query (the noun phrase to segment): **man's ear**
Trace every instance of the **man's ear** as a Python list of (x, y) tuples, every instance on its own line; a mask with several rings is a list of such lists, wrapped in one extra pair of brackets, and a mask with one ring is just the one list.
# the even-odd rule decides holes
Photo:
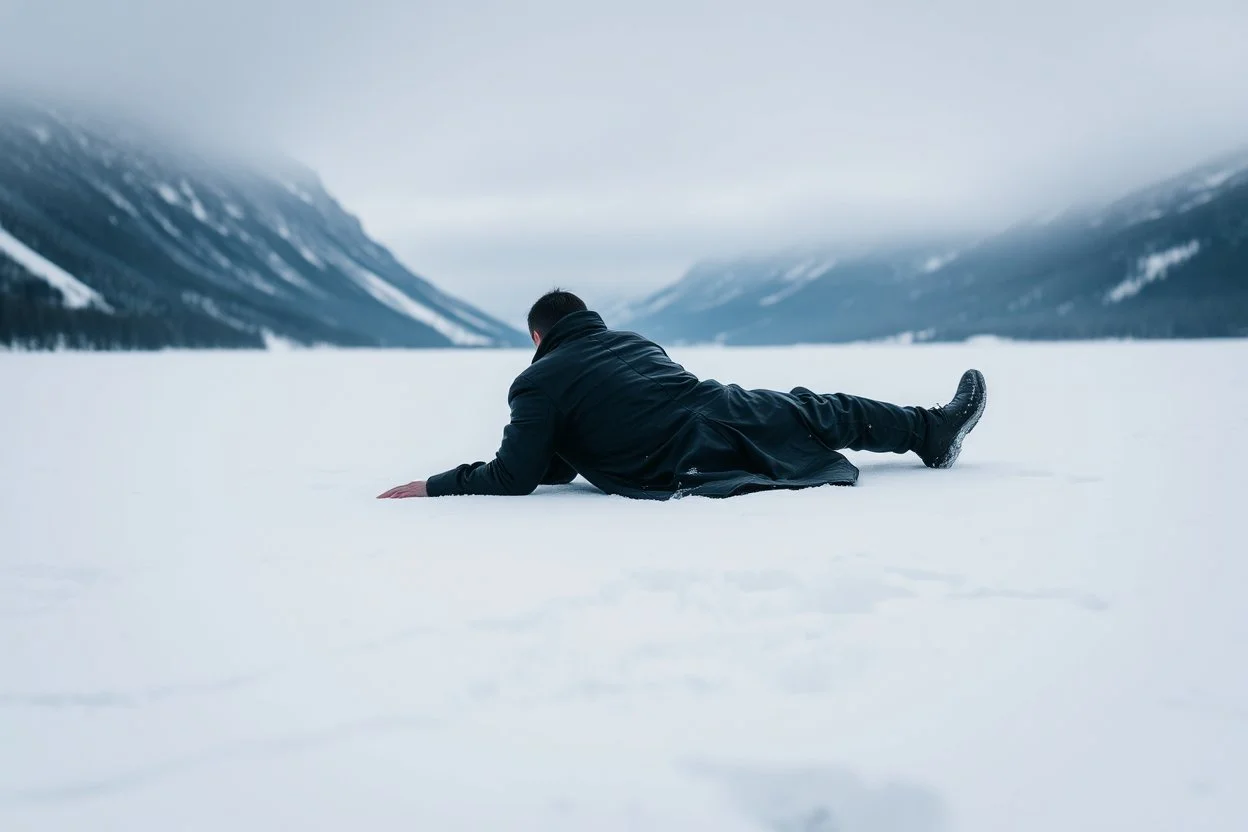
[(540, 347), (541, 339), (541, 335), (535, 331), (531, 331), (530, 335), (535, 347)]

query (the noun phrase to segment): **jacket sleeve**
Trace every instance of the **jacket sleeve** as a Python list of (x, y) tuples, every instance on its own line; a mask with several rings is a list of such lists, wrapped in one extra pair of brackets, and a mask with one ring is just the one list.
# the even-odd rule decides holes
[(555, 465), (563, 462), (553, 453), (558, 422), (558, 412), (553, 402), (545, 393), (525, 382), (518, 380), (509, 393), (511, 418), (503, 433), (502, 442), (494, 460), (463, 465), (429, 478), (427, 482), (428, 494), (432, 496), (469, 495), (528, 495), (542, 482), (549, 482), (552, 474), (561, 475), (565, 473)]
[(557, 454), (552, 457), (548, 468), (540, 483), (544, 485), (560, 485), (572, 482), (577, 475), (577, 471), (561, 457)]

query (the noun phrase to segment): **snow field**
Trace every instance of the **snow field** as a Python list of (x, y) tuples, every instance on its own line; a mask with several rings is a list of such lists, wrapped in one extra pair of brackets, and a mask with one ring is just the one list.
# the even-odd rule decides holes
[(926, 405), (948, 400), (962, 370), (975, 365), (988, 376), (990, 407), (952, 471), (928, 471), (913, 457), (851, 455), (863, 470), (859, 486), (654, 504), (601, 496), (581, 481), (526, 497), (375, 501), (387, 487), (493, 453), (507, 415), (506, 387), (529, 353), (483, 351), (0, 355), (0, 828), (7, 830), (321, 829), (974, 830), (1226, 830), (1248, 827), (1239, 787), (1248, 775), (1248, 617), (1242, 612), (1248, 565), (1240, 515), (1248, 447), (1248, 341), (1191, 343), (1007, 344), (672, 350), (673, 356), (704, 377), (783, 389), (798, 385)]

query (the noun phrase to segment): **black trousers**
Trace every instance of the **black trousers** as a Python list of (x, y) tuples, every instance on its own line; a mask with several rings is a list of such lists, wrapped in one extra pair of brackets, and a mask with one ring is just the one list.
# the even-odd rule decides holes
[(803, 419), (812, 433), (833, 450), (845, 449), (885, 453), (904, 453), (916, 450), (926, 441), (929, 417), (924, 408), (907, 407), (845, 394), (818, 394), (804, 388), (797, 388), (790, 393), (796, 400)]

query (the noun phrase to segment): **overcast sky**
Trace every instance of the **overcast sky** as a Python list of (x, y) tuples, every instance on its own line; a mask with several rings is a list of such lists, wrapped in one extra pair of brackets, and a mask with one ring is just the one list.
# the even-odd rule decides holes
[(593, 302), (659, 287), (699, 258), (869, 235), (997, 226), (1070, 203), (1114, 194), (1248, 142), (1248, 1), (1050, 0), (1030, 3), (909, 0), (770, 2), (414, 2), (403, 0), (0, 0), (0, 79), (15, 86), (75, 92), (142, 109), (232, 142), (275, 145), (317, 169), (330, 189), (415, 271), (513, 321), (533, 295), (557, 283), (581, 291)]

